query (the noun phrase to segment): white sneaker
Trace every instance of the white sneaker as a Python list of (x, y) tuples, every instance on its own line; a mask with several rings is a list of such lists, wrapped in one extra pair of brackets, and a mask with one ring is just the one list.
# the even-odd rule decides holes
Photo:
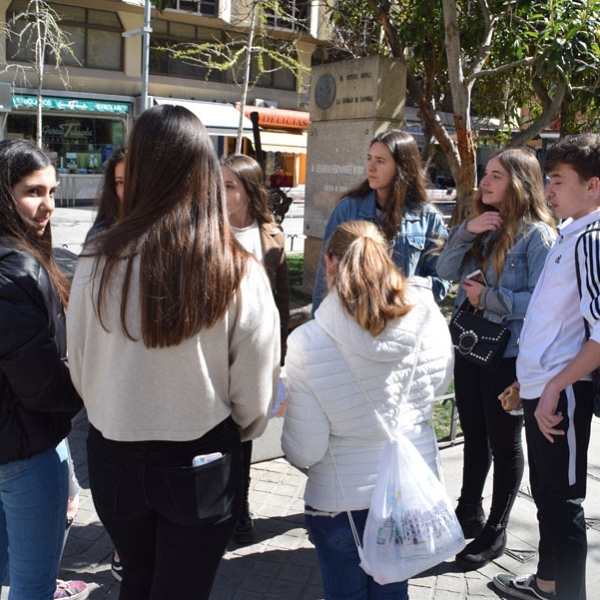
[(535, 574), (530, 574), (522, 576), (516, 576), (505, 573), (501, 573), (494, 576), (493, 582), (496, 587), (502, 591), (514, 597), (524, 600), (552, 600), (556, 597), (554, 593), (545, 592), (538, 587)]

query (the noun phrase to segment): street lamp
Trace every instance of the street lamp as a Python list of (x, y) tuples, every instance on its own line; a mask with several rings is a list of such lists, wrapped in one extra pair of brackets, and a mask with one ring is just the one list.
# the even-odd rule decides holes
[(152, 33), (151, 22), (151, 4), (150, 0), (145, 0), (144, 15), (144, 27), (122, 33), (122, 37), (127, 38), (142, 35), (143, 39), (142, 67), (141, 88), (142, 112), (148, 108), (148, 95), (149, 73), (149, 64), (150, 34)]

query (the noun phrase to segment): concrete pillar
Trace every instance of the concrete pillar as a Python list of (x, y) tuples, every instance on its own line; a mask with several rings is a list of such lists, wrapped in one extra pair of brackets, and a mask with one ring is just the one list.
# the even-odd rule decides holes
[(374, 56), (313, 67), (311, 77), (310, 125), (308, 131), (304, 230), (306, 237), (304, 251), (304, 269), (303, 286), (307, 292), (311, 292), (315, 281), (325, 227), (332, 211), (338, 200), (346, 190), (364, 179), (366, 159), (371, 141), (380, 132), (393, 128), (402, 128), (404, 121), (404, 108), (406, 93), (406, 73), (403, 61)]

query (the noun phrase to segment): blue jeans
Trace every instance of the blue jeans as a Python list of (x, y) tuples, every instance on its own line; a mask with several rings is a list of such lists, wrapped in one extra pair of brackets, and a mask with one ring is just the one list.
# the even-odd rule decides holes
[(10, 576), (9, 600), (49, 600), (53, 598), (65, 531), (68, 490), (68, 471), (66, 442), (62, 441), (57, 447), (35, 455), (29, 459), (17, 460), (0, 466), (0, 581), (4, 581), (8, 568)]
[[(347, 514), (344, 512), (334, 517), (305, 514), (305, 525), (308, 530), (310, 539), (316, 548), (326, 600), (408, 600), (408, 581), (385, 585), (381, 585), (375, 582), (372, 577), (366, 574), (359, 565), (360, 561)], [(360, 539), (362, 539), (368, 510), (360, 510), (351, 512)]]

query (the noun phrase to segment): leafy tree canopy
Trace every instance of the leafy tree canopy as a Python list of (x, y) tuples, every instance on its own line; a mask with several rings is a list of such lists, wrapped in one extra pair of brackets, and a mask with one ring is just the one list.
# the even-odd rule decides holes
[[(499, 119), (501, 126), (493, 136), (497, 142), (513, 145), (523, 145), (559, 119), (563, 134), (596, 128), (600, 121), (598, 90), (600, 83), (600, 0), (401, 0), (340, 0), (330, 14), (334, 27), (336, 47), (353, 57), (376, 54), (405, 60), (408, 72), (407, 88), (410, 99), (419, 109), (427, 131), (435, 138), (448, 160), (458, 191), (458, 218), (465, 215), (475, 183), (475, 137), (471, 129), (471, 116), (476, 115)], [(454, 113), (456, 137), (451, 137), (436, 115), (440, 111)]]

